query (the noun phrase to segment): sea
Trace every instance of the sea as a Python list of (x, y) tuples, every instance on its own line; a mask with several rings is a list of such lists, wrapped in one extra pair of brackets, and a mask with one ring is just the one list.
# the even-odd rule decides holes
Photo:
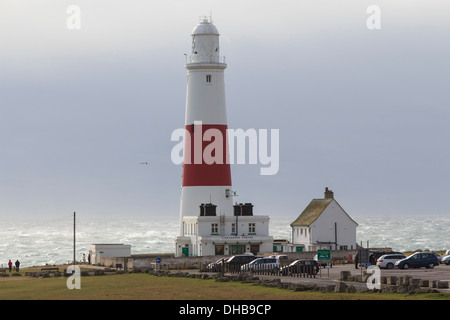
[[(13, 262), (19, 260), (22, 267), (49, 265), (70, 263), (73, 258), (74, 231), (73, 216), (70, 216), (46, 219), (12, 219), (2, 218), (0, 225), (0, 266), (6, 267), (9, 259)], [(88, 253), (89, 244), (110, 243), (118, 243), (131, 245), (131, 254), (166, 253), (174, 253), (174, 239), (179, 233), (179, 217), (117, 218), (102, 219), (77, 216), (75, 228), (75, 248), (76, 260), (81, 261)], [(437, 251), (450, 249), (450, 215), (432, 215), (420, 216), (369, 216), (351, 217), (358, 223), (357, 232), (357, 243), (364, 247), (379, 248), (391, 248), (396, 251), (432, 250)], [(270, 234), (276, 239), (284, 239), (291, 240), (291, 231), (290, 224), (296, 217), (271, 217), (270, 226)]]

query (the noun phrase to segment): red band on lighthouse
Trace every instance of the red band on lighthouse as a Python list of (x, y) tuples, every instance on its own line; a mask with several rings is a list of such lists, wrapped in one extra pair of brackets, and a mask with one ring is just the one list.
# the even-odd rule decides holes
[(227, 134), (227, 125), (195, 124), (185, 126), (184, 154), (182, 186), (231, 186), (231, 173), (229, 161)]

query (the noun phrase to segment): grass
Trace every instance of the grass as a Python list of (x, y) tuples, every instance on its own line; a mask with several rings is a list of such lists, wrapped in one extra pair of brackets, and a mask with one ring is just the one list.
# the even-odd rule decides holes
[(211, 279), (201, 279), (170, 277), (160, 277), (138, 273), (131, 274), (121, 274), (98, 276), (91, 276), (81, 277), (81, 290), (74, 289), (69, 290), (66, 285), (67, 278), (63, 277), (38, 278), (12, 277), (0, 280), (0, 300), (133, 300), (450, 300), (450, 294), (428, 293), (411, 295), (405, 294), (357, 293), (327, 293), (315, 291), (309, 292), (295, 292), (287, 289), (273, 288), (238, 282), (217, 282)]

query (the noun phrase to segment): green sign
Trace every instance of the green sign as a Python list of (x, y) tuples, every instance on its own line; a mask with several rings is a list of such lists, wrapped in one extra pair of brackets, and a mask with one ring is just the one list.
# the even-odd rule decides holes
[(319, 262), (321, 260), (331, 260), (331, 255), (330, 250), (318, 250), (318, 258)]

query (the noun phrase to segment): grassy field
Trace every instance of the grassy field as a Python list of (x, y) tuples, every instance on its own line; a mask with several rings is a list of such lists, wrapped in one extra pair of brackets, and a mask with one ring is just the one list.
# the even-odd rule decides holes
[(352, 293), (296, 292), (287, 289), (273, 288), (238, 282), (217, 282), (211, 279), (206, 280), (202, 279), (171, 277), (160, 277), (138, 273), (121, 274), (81, 277), (81, 289), (75, 289), (69, 290), (66, 285), (67, 278), (63, 277), (38, 278), (16, 277), (0, 278), (0, 300), (133, 300), (450, 300), (450, 294), (431, 293), (410, 295), (406, 294)]

